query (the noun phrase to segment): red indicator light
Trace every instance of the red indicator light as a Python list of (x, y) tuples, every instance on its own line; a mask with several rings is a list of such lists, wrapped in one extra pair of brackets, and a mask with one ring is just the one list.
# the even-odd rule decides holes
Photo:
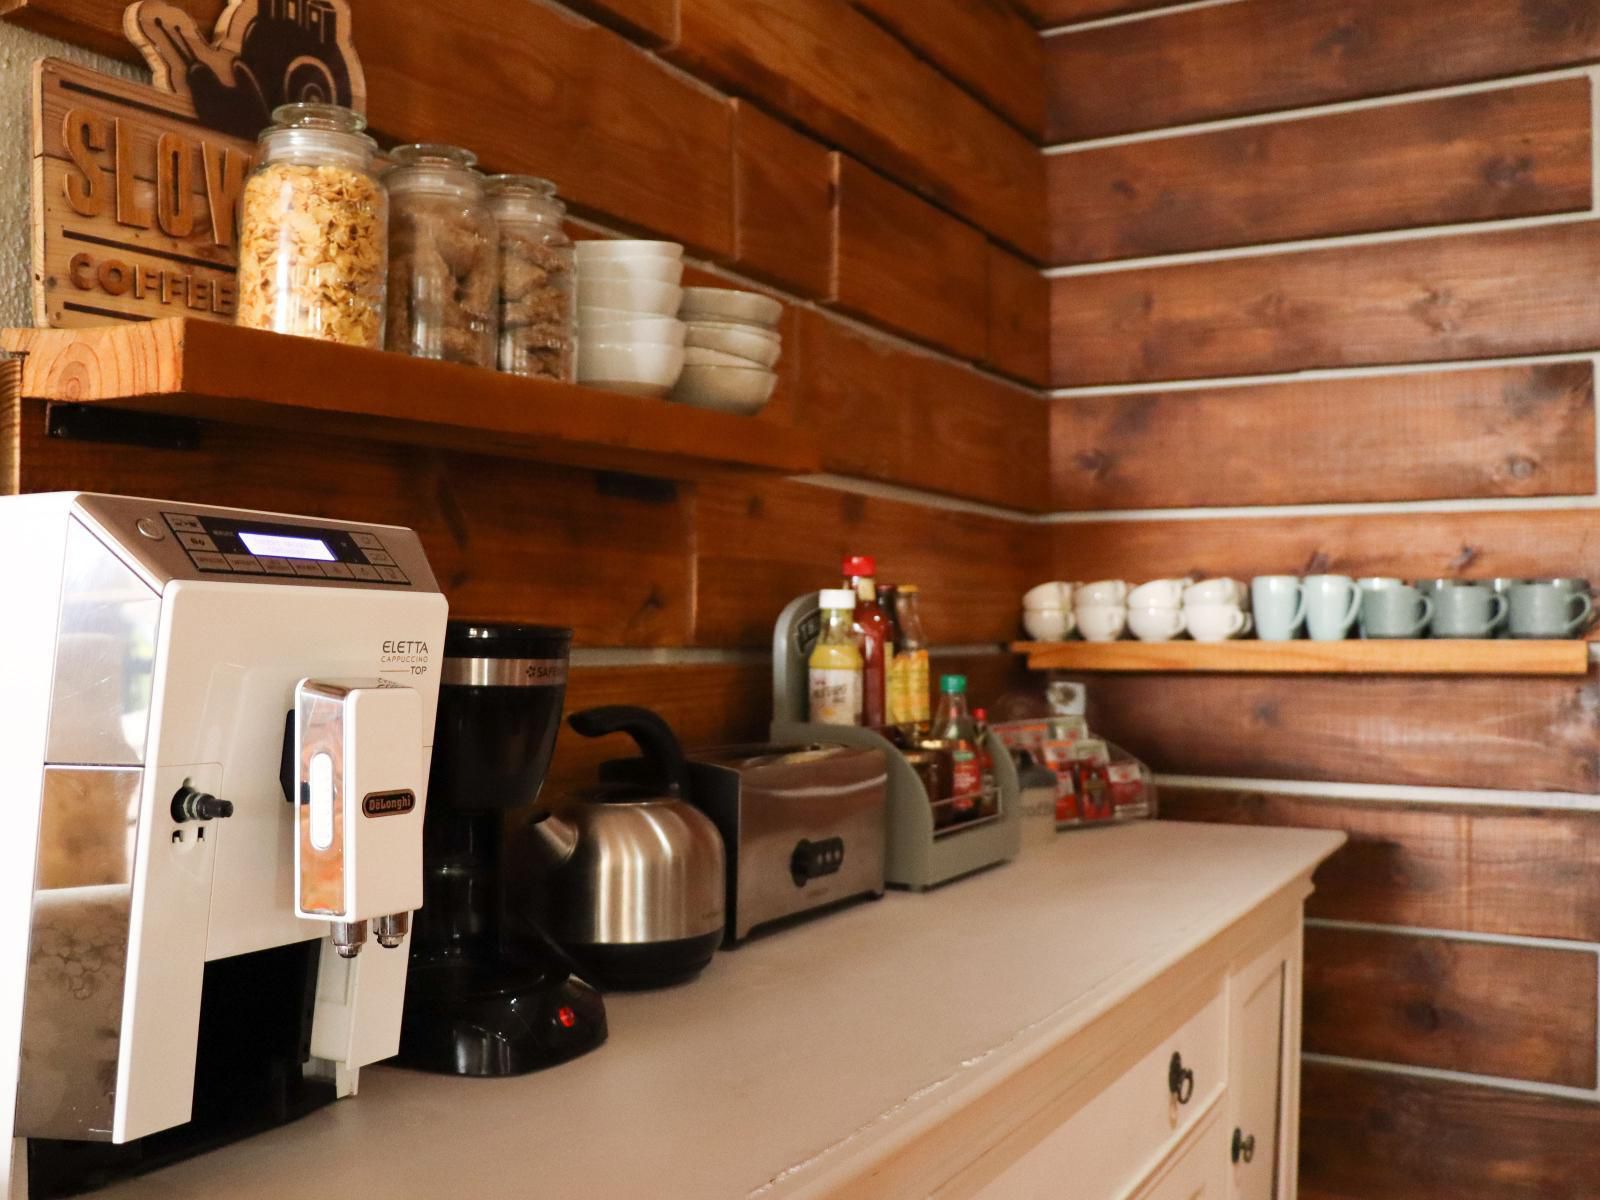
[(569, 1006), (562, 1006), (557, 1011), (556, 1016), (559, 1023), (565, 1028), (569, 1029), (574, 1027), (577, 1021), (577, 1016), (573, 1008)]

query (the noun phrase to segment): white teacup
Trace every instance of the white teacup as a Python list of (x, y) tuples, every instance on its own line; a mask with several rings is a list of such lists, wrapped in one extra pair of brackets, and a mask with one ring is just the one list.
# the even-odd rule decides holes
[(1383, 590), (1406, 586), (1405, 581), (1397, 577), (1363, 577), (1357, 581), (1360, 589), (1364, 591), (1377, 590)]
[(1087, 605), (1100, 606), (1123, 605), (1127, 602), (1129, 586), (1126, 582), (1118, 580), (1106, 580), (1080, 585), (1075, 589), (1074, 605), (1080, 608)]
[(1162, 606), (1130, 606), (1127, 613), (1127, 626), (1139, 640), (1147, 642), (1169, 641), (1185, 630), (1185, 614), (1181, 608)]
[(1130, 606), (1147, 607), (1176, 608), (1181, 604), (1187, 579), (1160, 579), (1147, 582), (1132, 589), (1127, 596), (1127, 602)]
[(1067, 637), (1075, 627), (1074, 615), (1070, 610), (1058, 609), (1025, 609), (1023, 613), (1023, 624), (1030, 637), (1039, 641), (1060, 641)]
[(1076, 611), (1078, 627), (1085, 640), (1096, 642), (1110, 642), (1119, 638), (1126, 626), (1128, 614), (1127, 606), (1120, 604), (1080, 604)]
[(1248, 590), (1245, 584), (1233, 578), (1216, 578), (1194, 583), (1184, 590), (1183, 597), (1185, 605), (1230, 604), (1243, 608), (1248, 603)]
[(1025, 593), (1023, 599), (1023, 609), (1028, 610), (1057, 610), (1068, 609), (1072, 606), (1073, 594), (1073, 585), (1067, 582), (1053, 581), (1035, 586)]
[(1200, 642), (1218, 642), (1243, 635), (1249, 628), (1249, 618), (1238, 605), (1229, 603), (1187, 605), (1184, 611), (1188, 630), (1194, 640)]

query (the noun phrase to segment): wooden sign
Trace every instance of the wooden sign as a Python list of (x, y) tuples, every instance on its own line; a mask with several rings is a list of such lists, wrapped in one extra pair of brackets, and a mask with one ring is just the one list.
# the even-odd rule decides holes
[(133, 83), (51, 58), (36, 63), (33, 123), (33, 238), (36, 321), (55, 328), (174, 316), (232, 321), (236, 310), (237, 212), (259, 131), (271, 123), (271, 108), (292, 101), (329, 102), (364, 109), (366, 83), (352, 46), (347, 0), (232, 0), (207, 39), (187, 14), (166, 0), (141, 0), (126, 9), (124, 27), (150, 63), (155, 86)]

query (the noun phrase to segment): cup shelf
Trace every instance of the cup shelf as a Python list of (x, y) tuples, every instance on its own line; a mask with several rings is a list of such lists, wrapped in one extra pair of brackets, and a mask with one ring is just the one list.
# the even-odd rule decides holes
[(21, 356), (21, 398), (290, 430), (307, 437), (356, 437), (674, 479), (688, 479), (733, 470), (798, 474), (821, 470), (820, 447), (813, 434), (780, 421), (740, 416), (554, 381), (505, 375), (494, 371), (240, 328), (216, 322), (174, 318), (85, 328), (0, 330), (0, 348)]
[(1452, 639), (1352, 640), (1332, 642), (1294, 641), (1158, 642), (1015, 642), (1010, 649), (1027, 657), (1028, 668), (1092, 672), (1211, 672), (1215, 673), (1581, 676), (1589, 673), (1589, 640), (1456, 640)]

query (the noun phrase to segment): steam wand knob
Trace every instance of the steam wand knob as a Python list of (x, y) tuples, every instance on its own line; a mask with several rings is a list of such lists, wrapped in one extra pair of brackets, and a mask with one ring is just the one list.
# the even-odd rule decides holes
[(174, 795), (171, 806), (172, 817), (176, 822), (200, 821), (232, 817), (234, 810), (233, 803), (195, 789), (185, 783)]

